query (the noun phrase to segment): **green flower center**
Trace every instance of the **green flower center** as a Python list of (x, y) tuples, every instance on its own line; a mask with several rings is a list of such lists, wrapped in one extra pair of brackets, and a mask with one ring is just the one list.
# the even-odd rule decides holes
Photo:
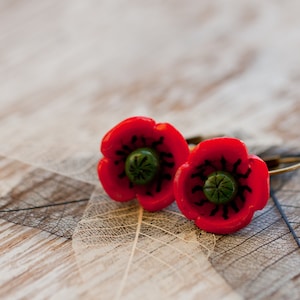
[(125, 172), (130, 181), (134, 184), (139, 185), (144, 185), (150, 183), (155, 177), (160, 167), (159, 162), (159, 158), (157, 154), (153, 149), (149, 148), (139, 148), (128, 155), (125, 164)]
[(205, 182), (203, 187), (203, 191), (205, 195), (209, 201), (215, 204), (224, 204), (229, 202), (235, 197), (237, 193), (238, 187), (237, 183), (234, 177), (230, 174), (226, 172), (222, 171), (218, 171), (210, 174)]

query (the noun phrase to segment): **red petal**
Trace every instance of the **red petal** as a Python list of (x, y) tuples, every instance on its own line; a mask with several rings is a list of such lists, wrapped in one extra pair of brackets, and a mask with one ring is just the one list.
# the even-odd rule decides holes
[(198, 209), (195, 205), (191, 203), (188, 197), (189, 197), (187, 191), (192, 189), (189, 186), (190, 181), (191, 169), (189, 163), (184, 163), (177, 171), (174, 181), (174, 193), (177, 204), (182, 213), (189, 219), (194, 220), (198, 217), (199, 214)]
[(248, 210), (247, 208), (247, 213), (243, 212), (244, 213), (240, 212), (226, 220), (220, 220), (222, 219), (217, 220), (213, 218), (203, 218), (199, 215), (195, 220), (195, 224), (200, 228), (208, 232), (214, 233), (217, 234), (228, 234), (233, 233), (241, 229), (250, 223), (254, 213), (253, 209), (249, 208)]
[(157, 192), (154, 196), (150, 196), (146, 194), (137, 194), (137, 198), (140, 203), (142, 207), (148, 211), (152, 211), (152, 212), (160, 210), (168, 206), (175, 200), (173, 192), (173, 184), (171, 180), (167, 185), (164, 185), (162, 191), (158, 193)]
[(190, 152), (189, 149), (188, 145), (185, 139), (179, 131), (171, 125), (167, 123), (161, 123), (156, 125), (156, 129), (159, 134), (159, 135), (164, 136), (164, 145), (169, 148), (170, 152), (173, 154), (175, 165), (173, 169), (175, 171), (174, 174), (175, 175), (176, 170), (187, 160)]
[(246, 146), (243, 142), (236, 138), (224, 137), (220, 138), (215, 138), (208, 140), (203, 141), (194, 148), (190, 155), (189, 160), (191, 166), (196, 166), (202, 163), (206, 160), (215, 161), (220, 161), (224, 157), (229, 164), (234, 164), (240, 158), (242, 162), (238, 169), (240, 173), (241, 172), (246, 172), (248, 168), (248, 154)]
[(252, 191), (247, 197), (247, 202), (251, 203), (256, 211), (264, 208), (270, 196), (269, 176), (268, 169), (266, 164), (263, 160), (258, 157), (254, 155), (250, 155), (249, 160), (251, 169), (251, 173), (247, 180), (247, 184), (251, 187)]
[(155, 122), (153, 119), (145, 117), (133, 117), (126, 119), (114, 127), (103, 137), (101, 145), (101, 151), (105, 157), (112, 158), (116, 158), (116, 151), (122, 149), (122, 145), (130, 143), (131, 138), (136, 135), (140, 135), (148, 137), (152, 137), (154, 130)]
[(98, 175), (104, 189), (109, 196), (113, 199), (117, 201), (123, 202), (131, 200), (135, 197), (135, 193), (134, 189), (129, 188), (129, 181), (126, 177), (121, 179), (117, 176), (122, 172), (123, 168), (116, 166), (113, 161), (106, 158), (104, 158), (99, 161), (98, 168)]

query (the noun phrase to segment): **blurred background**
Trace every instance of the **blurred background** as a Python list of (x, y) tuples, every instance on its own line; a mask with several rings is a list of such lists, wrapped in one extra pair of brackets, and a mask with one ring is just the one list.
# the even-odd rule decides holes
[(244, 131), (252, 135), (261, 134), (282, 141), (299, 141), (300, 88), (300, 34), (300, 1), (192, 0), (129, 0), (71, 0), (19, 1), (1, 0), (0, 7), (0, 153), (20, 156), (22, 147), (30, 147), (22, 155), (41, 156), (41, 148), (71, 148), (79, 153), (96, 153), (102, 134), (124, 118), (133, 115), (144, 115), (152, 117), (161, 122), (170, 122), (187, 136), (198, 134), (212, 134), (224, 132)]

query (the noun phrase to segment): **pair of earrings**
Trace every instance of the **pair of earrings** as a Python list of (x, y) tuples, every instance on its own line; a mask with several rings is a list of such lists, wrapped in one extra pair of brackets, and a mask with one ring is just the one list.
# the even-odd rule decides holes
[[(104, 157), (98, 163), (98, 176), (106, 193), (114, 200), (124, 202), (136, 198), (144, 209), (154, 212), (169, 206), (175, 200), (180, 210), (188, 219), (193, 220), (198, 227), (208, 232), (219, 234), (227, 234), (235, 232), (249, 224), (255, 211), (263, 209), (267, 203), (270, 193), (269, 176), (278, 173), (296, 169), (300, 167), (299, 163), (293, 166), (269, 172), (267, 162), (255, 155), (249, 154), (245, 145), (240, 139), (225, 137), (214, 138), (202, 141), (191, 150), (189, 148), (189, 143), (194, 143), (193, 139), (187, 140), (171, 125), (167, 123), (156, 123), (153, 119), (146, 117), (132, 117), (123, 121), (110, 130), (104, 137), (101, 144), (101, 151)], [(281, 161), (280, 159), (275, 161), (278, 165)]]

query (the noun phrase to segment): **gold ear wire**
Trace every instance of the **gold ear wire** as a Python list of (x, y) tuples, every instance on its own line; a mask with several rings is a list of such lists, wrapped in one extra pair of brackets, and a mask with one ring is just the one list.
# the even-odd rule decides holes
[[(294, 171), (300, 168), (300, 157), (295, 156), (293, 157), (286, 157), (274, 156), (272, 157), (267, 157), (262, 159), (266, 162), (266, 163), (269, 169), (272, 168), (269, 171), (269, 176), (282, 174), (284, 173)], [(279, 168), (281, 165), (285, 165), (287, 164), (293, 164), (288, 166)], [(276, 169), (272, 169), (273, 168), (274, 168), (277, 167)]]

